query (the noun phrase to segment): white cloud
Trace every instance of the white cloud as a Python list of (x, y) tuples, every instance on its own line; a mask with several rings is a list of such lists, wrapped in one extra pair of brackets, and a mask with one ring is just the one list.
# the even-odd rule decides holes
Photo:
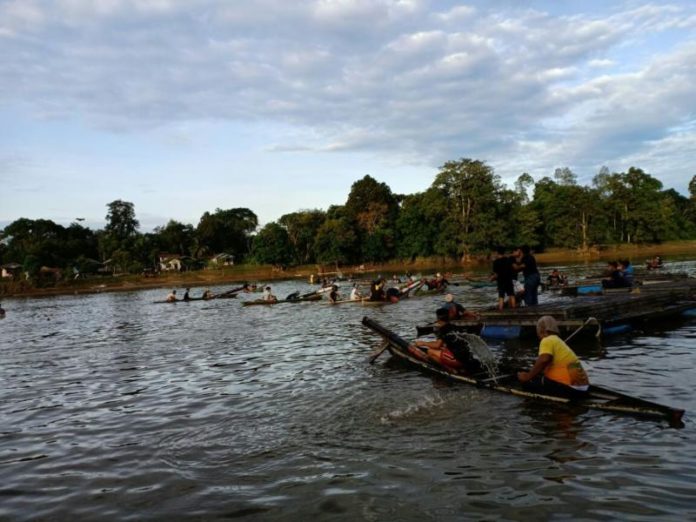
[[(681, 157), (678, 145), (688, 146), (694, 130), (686, 131), (678, 141), (672, 129), (695, 117), (690, 86), (695, 84), (696, 47), (684, 29), (694, 27), (694, 7), (647, 4), (626, 10), (614, 6), (611, 14), (560, 16), (541, 11), (460, 6), (439, 12), (418, 1), (319, 0), (312, 1), (256, 0), (241, 4), (210, 0), (140, 2), (136, 0), (60, 0), (49, 4), (29, 1), (3, 3), (0, 9), (0, 105), (29, 107), (38, 118), (80, 117), (95, 127), (123, 131), (217, 119), (239, 122), (269, 121), (298, 129), (284, 142), (268, 143), (271, 150), (374, 151), (406, 162), (421, 161), (434, 166), (463, 155), (489, 160), (505, 176), (515, 176), (524, 170), (539, 172), (564, 164), (584, 169), (628, 157), (655, 157), (655, 143), (670, 144), (673, 155)], [(656, 49), (651, 46), (666, 31), (671, 37)], [(636, 65), (622, 59), (631, 48)], [(686, 169), (687, 160), (673, 163)]]

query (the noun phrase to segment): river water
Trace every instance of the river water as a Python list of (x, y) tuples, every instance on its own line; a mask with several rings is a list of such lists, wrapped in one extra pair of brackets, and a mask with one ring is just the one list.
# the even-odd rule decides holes
[[(380, 308), (319, 303), (288, 304), (271, 307), (241, 307), (240, 299), (153, 305), (167, 290), (3, 301), (7, 316), (0, 324), (0, 520), (412, 520), (683, 520), (696, 517), (696, 456), (694, 374), (696, 363), (696, 320), (601, 340), (572, 342), (594, 382), (687, 410), (684, 429), (669, 428), (666, 423), (593, 411), (579, 412), (527, 402), (516, 397), (445, 382), (403, 366), (385, 354), (372, 365), (366, 361), (380, 341), (359, 323), (366, 314), (411, 340), (416, 324), (430, 321), (443, 297), (427, 297)], [(493, 352), (527, 362), (535, 357), (534, 343), (492, 343)], [(458, 287), (451, 290), (466, 305), (494, 304), (494, 290)], [(277, 295), (312, 289), (305, 282), (289, 281), (273, 285)]]

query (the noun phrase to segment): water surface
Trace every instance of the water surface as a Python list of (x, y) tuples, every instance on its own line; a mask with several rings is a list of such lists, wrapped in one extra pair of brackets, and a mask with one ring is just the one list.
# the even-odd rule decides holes
[[(0, 324), (0, 519), (7, 520), (310, 520), (528, 520), (532, 519), (635, 520), (684, 520), (696, 516), (696, 440), (694, 433), (693, 375), (696, 364), (696, 322), (684, 322), (597, 342), (580, 340), (573, 346), (583, 358), (593, 381), (649, 399), (687, 409), (684, 428), (676, 431), (663, 423), (591, 411), (580, 412), (534, 404), (514, 397), (450, 383), (413, 371), (384, 355), (372, 366), (366, 360), (380, 341), (359, 323), (366, 314), (411, 339), (417, 324), (429, 321), (443, 297), (428, 297), (381, 308), (313, 303), (244, 308), (241, 299), (153, 305), (167, 290), (137, 292), (3, 301), (8, 314)], [(533, 361), (535, 345), (527, 341), (492, 345), (497, 355)], [(495, 303), (493, 289), (452, 288), (460, 301), (471, 306)], [(279, 296), (312, 288), (302, 282), (287, 281), (273, 286)]]

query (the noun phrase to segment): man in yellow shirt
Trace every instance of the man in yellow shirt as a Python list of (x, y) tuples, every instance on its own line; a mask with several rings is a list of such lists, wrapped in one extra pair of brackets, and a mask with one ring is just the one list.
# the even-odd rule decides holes
[(528, 372), (518, 372), (518, 378), (520, 382), (532, 388), (536, 388), (543, 392), (545, 390), (552, 392), (575, 396), (582, 394), (589, 389), (589, 379), (577, 356), (558, 335), (559, 329), (557, 321), (552, 316), (542, 316), (537, 323), (537, 334), (541, 340), (539, 347), (539, 355), (532, 369)]

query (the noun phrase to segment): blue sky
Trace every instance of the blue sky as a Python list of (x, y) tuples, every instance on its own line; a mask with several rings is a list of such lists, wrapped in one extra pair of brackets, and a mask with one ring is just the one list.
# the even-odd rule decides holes
[(133, 202), (144, 231), (174, 219), (195, 225), (203, 212), (217, 208), (249, 207), (265, 223), (302, 208), (323, 208), (344, 202), (352, 183), (367, 174), (387, 183), (395, 193), (411, 193), (428, 188), (442, 163), (464, 157), (485, 160), (508, 185), (526, 171), (537, 180), (560, 167), (570, 167), (587, 184), (603, 165), (618, 173), (636, 165), (684, 194), (696, 168), (696, 2), (515, 1), (433, 2), (422, 0), (251, 0), (240, 2), (217, 0), (0, 0), (0, 227), (20, 217), (48, 218), (67, 225), (79, 216), (93, 227), (102, 227), (107, 203), (117, 198)]

